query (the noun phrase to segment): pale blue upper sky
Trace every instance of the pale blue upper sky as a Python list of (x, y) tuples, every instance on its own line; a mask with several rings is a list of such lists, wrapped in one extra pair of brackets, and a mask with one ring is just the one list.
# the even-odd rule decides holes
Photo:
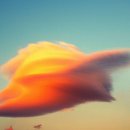
[(130, 1), (128, 0), (0, 0), (0, 37), (1, 35), (0, 42), (1, 46), (0, 55), (2, 56), (1, 62), (3, 62), (16, 53), (19, 48), (24, 47), (30, 42), (34, 42), (47, 40), (52, 41), (64, 41), (69, 42), (75, 44), (79, 47), (86, 52), (112, 48), (130, 47)]
[[(51, 41), (55, 42), (62, 41), (68, 42), (74, 44), (80, 48), (87, 53), (99, 50), (111, 49), (120, 48), (130, 48), (130, 0), (0, 0), (0, 64), (5, 62), (17, 53), (20, 48), (26, 47), (28, 43), (32, 42), (45, 41)], [(129, 83), (128, 76), (130, 76), (130, 71), (126, 71), (122, 74), (126, 77), (117, 76), (119, 81), (116, 81), (115, 86), (117, 89), (117, 86), (124, 85), (121, 89), (122, 91), (124, 86), (127, 88)], [(8, 126), (10, 120), (4, 119), (3, 124), (0, 128), (4, 128), (7, 122)], [(53, 130), (57, 130), (61, 129), (65, 130), (66, 128), (59, 127), (56, 125)], [(51, 121), (51, 116), (45, 120), (49, 122), (48, 124), (54, 125)], [(77, 126), (77, 130), (86, 130), (87, 126), (82, 129)], [(125, 120), (126, 116), (122, 115), (118, 117)], [(120, 108), (120, 109), (128, 111), (128, 109), (123, 108), (123, 103)], [(82, 121), (87, 120), (88, 122), (87, 116), (80, 120)], [(102, 128), (95, 125), (95, 129), (90, 130), (96, 130), (96, 128)], [(1, 80), (1, 86), (3, 87), (4, 82)], [(67, 128), (71, 128), (73, 130), (76, 128), (72, 126)], [(73, 123), (76, 123), (74, 114)], [(67, 116), (63, 119), (67, 122)], [(95, 123), (99, 119), (95, 117)], [(121, 128), (129, 128), (125, 126)], [(47, 130), (51, 130), (51, 127), (47, 129)], [(55, 118), (59, 117), (53, 115)], [(107, 130), (104, 126), (103, 129)], [(128, 89), (124, 89), (125, 92)], [(91, 118), (90, 114), (88, 118)], [(31, 121), (34, 122), (33, 118)], [(114, 126), (113, 129), (108, 130), (114, 130)], [(107, 121), (105, 120), (107, 125)], [(62, 120), (60, 123), (62, 124)], [(113, 113), (110, 114), (113, 115)]]

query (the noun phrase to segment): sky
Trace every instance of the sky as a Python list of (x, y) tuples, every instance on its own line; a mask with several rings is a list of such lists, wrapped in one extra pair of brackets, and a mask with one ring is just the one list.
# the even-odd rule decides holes
[[(101, 50), (105, 50), (123, 48), (130, 48), (130, 4), (130, 0), (62, 0), (0, 0), (0, 64), (4, 63), (11, 58), (16, 55), (17, 51), (22, 48), (27, 46), (29, 43), (33, 43), (41, 41), (52, 41), (58, 43), (58, 41), (62, 41), (70, 43), (75, 45), (79, 47), (84, 53), (89, 53)], [(129, 119), (130, 121), (130, 88), (129, 84), (130, 70), (129, 68), (125, 68), (113, 74), (113, 83), (114, 91), (112, 92), (114, 96), (117, 100), (113, 102), (109, 103), (97, 102), (93, 103), (88, 103), (77, 106), (73, 109), (69, 109), (64, 111), (61, 111), (43, 116), (26, 118), (6, 118), (0, 117), (0, 130), (3, 130), (13, 124), (15, 130), (33, 130), (33, 125), (41, 123), (43, 125), (43, 129), (48, 130), (104, 130), (129, 130), (130, 128)], [(0, 77), (0, 89), (4, 88), (7, 84), (7, 81), (6, 81)]]

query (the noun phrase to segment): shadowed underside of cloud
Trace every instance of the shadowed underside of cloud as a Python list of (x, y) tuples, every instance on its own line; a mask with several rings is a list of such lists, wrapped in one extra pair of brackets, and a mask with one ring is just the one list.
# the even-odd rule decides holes
[(103, 101), (108, 102), (114, 100), (110, 93), (112, 89), (111, 82), (110, 74), (116, 69), (130, 64), (130, 50), (126, 49), (103, 51), (90, 54), (86, 54), (82, 52), (77, 48), (73, 45), (62, 42), (58, 44), (47, 42), (42, 42), (35, 44), (30, 44), (25, 48), (19, 51), (16, 57), (13, 58), (6, 63), (1, 66), (0, 71), (2, 75), (7, 77), (10, 82), (6, 88), (0, 92), (0, 116), (21, 117), (41, 115), (72, 107), (79, 104), (91, 101)]

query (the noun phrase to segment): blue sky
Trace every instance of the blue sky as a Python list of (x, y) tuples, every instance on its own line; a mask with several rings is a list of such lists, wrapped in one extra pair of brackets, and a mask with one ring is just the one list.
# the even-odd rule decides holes
[[(129, 38), (130, 30), (130, 1), (128, 0), (68, 0), (37, 0), (39, 1), (33, 0), (1, 0), (0, 3), (0, 29), (1, 27), (0, 34), (1, 35), (0, 42), (3, 48), (0, 52), (1, 55), (7, 55), (1, 60), (7, 59), (11, 56), (15, 54), (17, 49), (25, 46), (30, 42), (34, 42), (46, 40), (57, 41), (64, 41), (76, 44), (77, 45), (86, 52), (91, 50), (94, 51), (103, 49), (127, 47), (130, 47), (130, 36)], [(10, 53), (8, 56), (8, 51)]]
[[(82, 50), (87, 53), (96, 51), (101, 50), (121, 48), (130, 48), (130, 0), (0, 0), (0, 60), (0, 64), (2, 64), (12, 57), (16, 55), (17, 51), (21, 48), (26, 47), (28, 43), (42, 41), (51, 41), (55, 42), (62, 41), (68, 42), (76, 45)], [(126, 120), (129, 119), (127, 116), (129, 114), (127, 106), (130, 108), (130, 103), (125, 102), (123, 101), (127, 99), (124, 95), (123, 98), (117, 97), (122, 100), (124, 100), (114, 104), (114, 102), (112, 107), (109, 106), (111, 110), (116, 111), (115, 107), (119, 108), (117, 114), (126, 111), (127, 115), (121, 115), (113, 117), (113, 119), (119, 119), (118, 123), (123, 122), (121, 126), (119, 125), (119, 130), (130, 128), (130, 127)], [(129, 90), (129, 83), (130, 69), (121, 72), (123, 76), (117, 74), (117, 78), (114, 78), (114, 83), (116, 90), (114, 94), (118, 96), (121, 91), (123, 91), (123, 95), (127, 94), (129, 97), (127, 90)], [(52, 119), (60, 116), (57, 114), (47, 117), (45, 117), (48, 124), (54, 125), (53, 130), (66, 129), (65, 125), (62, 124), (62, 121), (60, 122), (64, 127), (56, 125), (52, 123)], [(14, 120), (12, 121), (6, 118), (0, 118), (1, 121), (3, 121), (3, 125), (0, 128), (4, 129), (3, 128), (11, 123), (16, 124), (16, 128), (18, 128), (18, 125), (21, 120), (23, 121), (23, 119)], [(80, 116), (78, 112), (74, 112), (74, 118), (70, 117), (74, 120), (72, 124), (76, 124), (77, 120), (75, 118), (79, 117), (83, 116), (82, 112)], [(86, 130), (87, 126), (81, 129), (80, 125), (76, 126), (67, 127), (68, 130), (73, 130), (77, 127), (77, 130)], [(80, 123), (85, 121), (90, 121), (87, 117), (83, 117)], [(102, 106), (103, 113), (107, 115), (106, 113), (106, 106)], [(5, 83), (2, 79), (0, 79), (2, 88)], [(91, 130), (95, 130), (100, 127), (95, 125)], [(67, 122), (68, 118), (63, 116), (63, 120)], [(77, 110), (78, 111), (85, 109), (83, 105), (82, 107)], [(32, 118), (29, 122), (35, 122), (35, 119)], [(113, 127), (107, 127), (111, 130), (118, 127)], [(96, 105), (92, 106), (90, 104), (89, 108), (97, 107)], [(111, 118), (114, 113), (109, 111), (108, 114), (111, 114)], [(107, 118), (111, 125), (112, 122), (111, 119)], [(98, 118), (94, 117), (95, 122), (98, 121)], [(47, 130), (51, 130), (51, 126), (47, 129)], [(92, 116), (90, 114), (89, 117), (91, 120)], [(119, 87), (120, 92), (116, 89)], [(123, 106), (124, 104), (128, 104), (129, 105)], [(106, 126), (108, 125), (105, 119)], [(41, 118), (36, 119), (39, 121)], [(105, 125), (103, 128), (106, 130)], [(121, 117), (124, 120), (122, 122)], [(57, 125), (59, 120), (57, 119)], [(87, 111), (83, 110), (87, 113)], [(91, 129), (91, 122), (90, 127)]]

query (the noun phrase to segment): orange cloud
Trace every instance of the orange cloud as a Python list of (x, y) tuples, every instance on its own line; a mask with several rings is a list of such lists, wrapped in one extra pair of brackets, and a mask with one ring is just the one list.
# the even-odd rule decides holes
[(55, 44), (48, 42), (41, 42), (36, 44), (29, 44), (26, 48), (22, 49), (18, 52), (17, 56), (13, 58), (3, 65), (1, 66), (0, 71), (4, 76), (7, 76), (10, 81), (8, 85), (0, 94), (0, 116), (8, 116), (12, 117), (25, 116), (31, 116), (40, 115), (64, 109), (72, 107), (78, 104), (83, 103), (87, 101), (105, 101), (107, 102), (115, 99), (110, 95), (111, 87), (111, 82), (109, 74), (114, 70), (119, 67), (130, 64), (130, 54), (129, 50), (124, 49), (118, 50), (114, 50), (98, 52), (86, 55), (73, 45), (62, 42), (59, 44)]

